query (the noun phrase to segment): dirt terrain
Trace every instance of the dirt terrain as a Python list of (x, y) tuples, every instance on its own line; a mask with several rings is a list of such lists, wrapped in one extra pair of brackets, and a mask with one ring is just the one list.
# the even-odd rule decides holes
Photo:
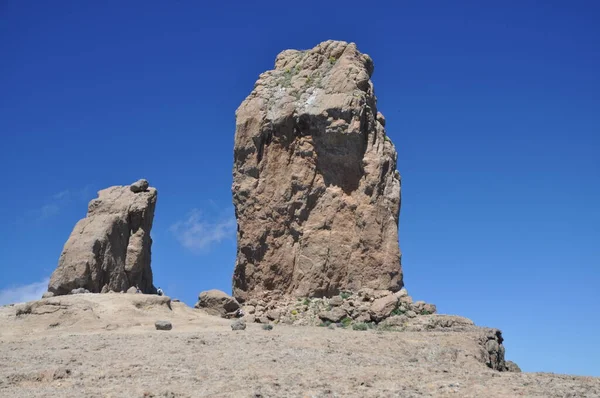
[[(0, 397), (377, 397), (413, 397), (442, 396), (465, 397), (600, 397), (600, 379), (551, 374), (499, 372), (488, 368), (480, 359), (481, 347), (472, 333), (456, 331), (400, 332), (376, 330), (359, 331), (339, 328), (275, 325), (273, 330), (264, 330), (260, 324), (248, 324), (246, 330), (231, 331), (231, 320), (211, 316), (165, 297), (137, 294), (83, 294), (50, 298), (31, 303), (0, 307)], [(173, 329), (169, 331), (156, 331), (154, 324), (158, 319), (172, 321)]]

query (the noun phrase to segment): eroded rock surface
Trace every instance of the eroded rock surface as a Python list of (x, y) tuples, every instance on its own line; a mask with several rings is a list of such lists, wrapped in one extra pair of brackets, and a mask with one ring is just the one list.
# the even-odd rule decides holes
[(203, 309), (208, 313), (226, 318), (235, 316), (236, 311), (240, 308), (239, 304), (236, 299), (230, 296), (224, 292), (216, 289), (201, 292), (198, 297), (198, 301), (195, 305), (195, 308), (199, 308)]
[(252, 92), (236, 111), (233, 197), (238, 225), (238, 248), (233, 283), (233, 294), (241, 302), (260, 295), (265, 290), (298, 297), (334, 296), (343, 290), (356, 291), (363, 287), (397, 291), (403, 286), (398, 239), (398, 221), (400, 205), (400, 177), (396, 169), (397, 153), (384, 128), (385, 118), (377, 110), (373, 85), (370, 79), (374, 66), (370, 57), (359, 52), (354, 43), (327, 41), (308, 51), (285, 50), (277, 56), (274, 69), (261, 74)]
[(151, 248), (152, 240), (150, 236), (157, 197), (157, 190), (148, 186), (148, 182), (142, 179), (130, 186), (115, 186), (100, 191), (97, 198), (89, 202), (87, 216), (77, 223), (65, 245), (57, 267), (50, 280), (48, 291), (58, 295), (68, 294), (75, 289), (86, 289), (91, 293), (127, 291), (130, 287), (138, 286), (144, 293), (154, 293), (151, 265)]

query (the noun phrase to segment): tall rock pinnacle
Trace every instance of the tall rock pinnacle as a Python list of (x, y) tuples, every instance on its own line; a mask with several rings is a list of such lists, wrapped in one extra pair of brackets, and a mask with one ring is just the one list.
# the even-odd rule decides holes
[(151, 265), (151, 248), (152, 240), (150, 236), (157, 197), (157, 190), (148, 186), (147, 180), (141, 180), (129, 186), (115, 186), (99, 191), (99, 197), (89, 203), (87, 216), (77, 223), (65, 245), (57, 268), (52, 275), (48, 290), (57, 295), (68, 294), (74, 289), (83, 288), (95, 293), (111, 291), (125, 291), (136, 284), (144, 293), (155, 293)]
[(232, 191), (238, 225), (238, 246), (233, 282), (233, 295), (241, 301), (262, 295), (264, 291), (296, 296), (330, 296), (345, 290), (354, 291), (364, 287), (397, 291), (403, 286), (398, 235), (400, 200), (400, 177), (396, 169), (397, 152), (385, 132), (385, 118), (377, 111), (373, 85), (370, 79), (374, 66), (370, 57), (359, 52), (354, 43), (327, 41), (308, 51), (286, 50), (277, 55), (274, 69), (261, 74), (253, 90), (237, 110)]

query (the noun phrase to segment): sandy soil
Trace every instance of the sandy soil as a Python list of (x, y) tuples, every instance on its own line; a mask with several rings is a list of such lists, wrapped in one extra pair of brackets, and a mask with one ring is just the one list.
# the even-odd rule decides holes
[[(229, 320), (213, 317), (179, 303), (155, 296), (116, 294), (94, 294), (57, 297), (23, 305), (0, 307), (0, 397), (412, 397), (435, 396), (471, 397), (600, 397), (600, 379), (550, 374), (497, 372), (486, 367), (478, 358), (480, 348), (472, 334), (464, 332), (401, 332), (367, 331), (276, 325), (272, 331), (263, 330), (260, 324), (249, 324), (245, 331), (231, 331)], [(155, 320), (170, 320), (174, 327), (169, 331), (156, 331), (154, 325)]]

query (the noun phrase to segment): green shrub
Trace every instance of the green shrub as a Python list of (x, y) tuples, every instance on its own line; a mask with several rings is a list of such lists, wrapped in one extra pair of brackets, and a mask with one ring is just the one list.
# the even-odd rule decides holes
[(341, 292), (340, 295), (341, 298), (345, 300), (352, 296), (352, 293), (348, 292)]
[(323, 321), (325, 322), (321, 322), (318, 326), (323, 327), (327, 327), (332, 324), (331, 323), (330, 321)]
[(297, 315), (298, 313), (298, 311), (294, 309), (294, 310), (291, 311), (292, 316), (293, 315)]
[(307, 305), (307, 306), (312, 302), (307, 298), (305, 298), (303, 302), (303, 305)]
[(336, 58), (332, 56), (329, 59), (330, 64), (332, 65), (336, 63)]
[(348, 317), (345, 317), (345, 318), (341, 320), (341, 323), (344, 328), (349, 327), (352, 322), (352, 318)]
[(262, 327), (263, 330), (272, 330), (273, 328), (274, 327), (270, 324), (263, 324)]
[(355, 323), (357, 324), (353, 324), (352, 327), (353, 330), (361, 331), (365, 331), (368, 329), (368, 325), (365, 323)]
[(406, 312), (399, 307), (398, 307), (392, 311), (391, 314), (394, 315), (401, 315), (405, 313)]

